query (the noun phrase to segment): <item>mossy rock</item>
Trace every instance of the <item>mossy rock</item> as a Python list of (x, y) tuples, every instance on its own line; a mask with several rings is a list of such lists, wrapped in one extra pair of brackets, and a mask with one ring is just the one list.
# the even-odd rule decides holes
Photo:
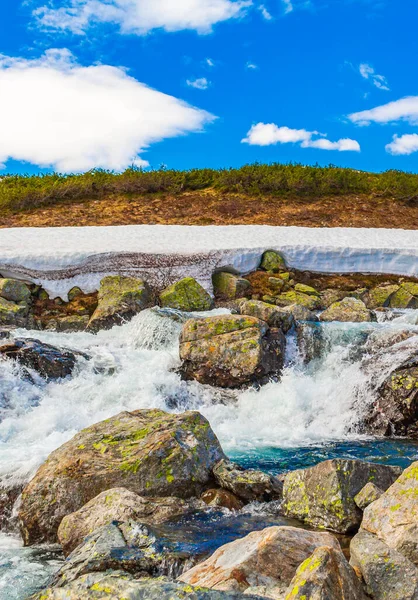
[(151, 299), (150, 289), (143, 280), (129, 277), (117, 276), (107, 276), (101, 282), (98, 297), (98, 305), (89, 322), (88, 330), (97, 331), (101, 329), (109, 329), (115, 325), (119, 325), (125, 322), (147, 307)]
[(320, 320), (324, 322), (330, 322), (334, 321), (345, 322), (368, 322), (372, 321), (372, 314), (361, 300), (349, 297), (333, 304), (320, 315)]
[(266, 323), (254, 317), (241, 315), (220, 315), (198, 319), (191, 319), (184, 324), (180, 339), (180, 357), (182, 361), (181, 374), (187, 380), (195, 379), (201, 383), (222, 387), (237, 387), (259, 381), (280, 373), (283, 364), (285, 337), (280, 329), (270, 329)]
[(354, 498), (355, 503), (363, 512), (365, 508), (373, 502), (380, 498), (380, 497), (384, 492), (377, 486), (372, 482), (368, 482), (362, 489)]
[(286, 592), (285, 600), (367, 600), (360, 581), (348, 563), (341, 550), (324, 546), (316, 549), (311, 556), (300, 565)]
[(287, 310), (265, 302), (254, 300), (245, 300), (240, 302), (239, 307), (241, 314), (258, 318), (266, 322), (271, 327), (282, 329), (285, 334), (290, 330), (294, 323), (293, 315)]
[(272, 272), (274, 273), (286, 270), (286, 264), (284, 259), (282, 255), (275, 251), (269, 250), (264, 253), (261, 261), (260, 268), (266, 271)]
[(370, 480), (383, 490), (387, 489), (397, 478), (402, 470), (398, 468), (355, 460), (336, 459), (322, 462), (315, 466), (304, 470), (298, 470), (288, 473), (285, 478), (283, 494), (283, 508), (286, 515), (300, 520), (315, 527), (327, 529), (341, 533), (347, 533), (355, 531), (361, 523), (362, 513), (354, 502), (354, 498)]
[(389, 306), (392, 308), (401, 308), (399, 309), (411, 308), (413, 309), (418, 308), (418, 297), (411, 292), (416, 292), (417, 284), (409, 283), (407, 282), (402, 284), (398, 290), (392, 295), (389, 302)]
[(84, 295), (83, 291), (78, 287), (76, 286), (72, 288), (71, 288), (69, 292), (68, 293), (68, 301), (71, 302), (75, 299), (80, 296), (82, 296)]
[(45, 542), (57, 542), (57, 528), (65, 516), (78, 510), (101, 492), (116, 487), (123, 487), (142, 496), (177, 496), (183, 498), (198, 496), (210, 479), (212, 467), (224, 457), (221, 447), (207, 420), (197, 412), (187, 412), (180, 414), (168, 414), (158, 409), (124, 412), (85, 429), (52, 453), (23, 491), (19, 518), (22, 536), (26, 545)]
[(188, 312), (199, 311), (205, 311), (210, 310), (213, 306), (213, 300), (207, 291), (194, 279), (190, 277), (186, 277), (165, 289), (160, 295), (160, 302), (162, 307), (172, 308)]
[(294, 304), (302, 306), (312, 311), (320, 308), (320, 301), (318, 297), (302, 293), (292, 290), (283, 293), (276, 297), (276, 305), (284, 307), (294, 305)]
[(31, 292), (28, 286), (24, 283), (20, 281), (8, 278), (0, 279), (0, 297), (12, 302), (19, 303), (23, 302), (28, 303), (31, 298)]
[(294, 288), (296, 292), (297, 292), (305, 294), (312, 296), (319, 296), (319, 292), (314, 288), (308, 285), (300, 283), (297, 283)]
[(399, 285), (391, 285), (377, 286), (373, 288), (366, 293), (364, 297), (366, 306), (370, 309), (389, 306), (391, 298), (399, 289)]
[(215, 297), (220, 299), (229, 300), (233, 300), (237, 298), (242, 298), (251, 286), (249, 281), (236, 275), (226, 272), (218, 272), (213, 275), (212, 279)]
[(0, 296), (0, 325), (3, 325), (15, 327), (26, 327), (29, 311), (29, 305), (25, 302), (16, 303), (5, 299)]

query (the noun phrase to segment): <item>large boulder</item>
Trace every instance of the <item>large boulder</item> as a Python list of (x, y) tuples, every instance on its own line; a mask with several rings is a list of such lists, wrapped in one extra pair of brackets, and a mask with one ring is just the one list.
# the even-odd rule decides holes
[(260, 501), (264, 502), (267, 501), (282, 499), (283, 483), (276, 477), (263, 472), (251, 469), (245, 469), (236, 464), (226, 460), (222, 460), (213, 468), (213, 474), (218, 484), (223, 488), (231, 492), (246, 502)]
[[(48, 588), (32, 596), (29, 600), (104, 600), (104, 598), (122, 600), (187, 600), (226, 600), (242, 600), (242, 594), (234, 592), (223, 592), (196, 587), (184, 583), (176, 582), (164, 577), (152, 578), (139, 578), (128, 573), (127, 572), (92, 573), (80, 577), (76, 580), (62, 587)], [(246, 595), (244, 600), (265, 600), (258, 596)]]
[(63, 350), (42, 342), (38, 340), (26, 338), (16, 338), (0, 347), (0, 357), (16, 361), (20, 365), (27, 368), (32, 369), (45, 379), (49, 381), (64, 378), (72, 374), (78, 359), (82, 357), (88, 360), (88, 356), (84, 354), (67, 350)]
[(169, 414), (155, 409), (124, 412), (81, 431), (68, 442), (53, 452), (24, 490), (19, 515), (22, 536), (26, 545), (47, 541), (56, 542), (58, 526), (65, 516), (78, 510), (101, 492), (117, 487), (123, 487), (142, 496), (175, 496), (186, 498), (199, 495), (210, 479), (213, 466), (225, 456), (207, 420), (197, 412), (187, 412), (180, 414)]
[(187, 277), (171, 285), (161, 292), (160, 297), (161, 306), (190, 312), (197, 311), (205, 311), (210, 310), (213, 306), (213, 300), (207, 291), (193, 278)]
[(228, 272), (218, 272), (213, 275), (212, 279), (215, 297), (222, 300), (233, 300), (237, 298), (242, 298), (250, 288), (250, 283), (248, 280)]
[(266, 322), (270, 327), (283, 329), (282, 330), (285, 334), (290, 330), (294, 323), (294, 319), (292, 313), (289, 311), (271, 304), (255, 300), (243, 300), (239, 305), (240, 313), (243, 315), (252, 316)]
[(292, 304), (283, 308), (284, 311), (291, 313), (293, 317), (296, 322), (303, 321), (318, 322), (319, 320), (317, 316), (314, 312), (303, 306), (296, 304)]
[(29, 303), (31, 299), (31, 292), (28, 286), (23, 282), (17, 280), (6, 278), (0, 278), (0, 297), (8, 301), (16, 303), (24, 302), (25, 303)]
[(368, 413), (363, 419), (367, 430), (376, 435), (393, 436), (407, 436), (418, 440), (418, 356), (405, 363), (394, 371), (391, 374), (377, 391), (377, 399), (370, 407)]
[(189, 501), (174, 497), (143, 497), (125, 488), (113, 488), (103, 492), (91, 500), (76, 512), (69, 514), (63, 518), (58, 529), (58, 540), (66, 555), (73, 551), (83, 540), (87, 536), (99, 528), (115, 520), (120, 522), (135, 521), (151, 525), (159, 524), (172, 518), (203, 507), (201, 503), (195, 500)]
[(361, 526), (365, 530), (376, 535), (390, 547), (405, 555), (410, 561), (418, 565), (418, 461), (405, 470), (392, 486), (378, 499), (365, 509)]
[(244, 537), (222, 546), (209, 558), (181, 575), (178, 580), (194, 585), (202, 586), (217, 590), (238, 591), (244, 592), (252, 588), (265, 587), (285, 591), (294, 576), (299, 565), (310, 556), (317, 547), (326, 545), (338, 550), (339, 545), (336, 539), (330, 534), (313, 532), (297, 528), (281, 526), (273, 526), (260, 531), (255, 531)]
[(341, 322), (368, 322), (372, 321), (372, 314), (361, 300), (351, 297), (347, 297), (340, 301), (332, 304), (320, 315), (320, 320), (324, 322), (340, 321)]
[(301, 564), (286, 593), (285, 600), (366, 600), (366, 596), (358, 578), (341, 551), (330, 547), (318, 547), (312, 555)]
[(361, 523), (362, 513), (355, 503), (354, 498), (369, 481), (373, 481), (381, 489), (385, 490), (394, 482), (401, 472), (400, 468), (364, 462), (357, 460), (335, 459), (322, 462), (313, 467), (288, 473), (285, 478), (283, 493), (283, 508), (287, 516), (299, 519), (313, 526), (332, 530), (341, 533), (349, 533), (355, 531)]
[(272, 250), (267, 250), (263, 255), (261, 261), (260, 268), (266, 271), (272, 272), (274, 273), (286, 270), (286, 265), (285, 260), (281, 254), (277, 252)]
[(224, 387), (236, 387), (254, 382), (280, 373), (283, 363), (285, 340), (283, 332), (278, 329), (270, 329), (266, 323), (254, 317), (235, 315), (223, 315), (198, 319), (191, 319), (184, 324), (180, 339), (180, 357), (182, 361), (182, 373), (185, 379), (195, 379), (201, 383)]
[(352, 540), (350, 546), (350, 563), (355, 570), (364, 580), (367, 587), (367, 591), (374, 600), (418, 600), (418, 570), (416, 566), (398, 551), (393, 549), (388, 546), (376, 536), (365, 531), (361, 530)]
[(151, 297), (149, 288), (143, 280), (130, 277), (116, 276), (108, 276), (101, 280), (98, 298), (98, 305), (89, 322), (88, 328), (92, 331), (97, 331), (103, 329), (110, 329), (115, 325), (119, 325), (130, 319), (149, 305)]
[(82, 541), (67, 558), (63, 565), (56, 574), (53, 581), (53, 585), (60, 587), (75, 580), (80, 576), (93, 572), (104, 572), (110, 570), (120, 570), (135, 574), (162, 575), (170, 575), (176, 577), (196, 561), (190, 552), (178, 550), (177, 545), (166, 538), (160, 536), (156, 530), (135, 521), (121, 523), (116, 520), (96, 530)]
[(418, 308), (418, 282), (403, 282), (398, 290), (390, 297), (389, 306), (392, 308), (411, 308), (413, 309)]

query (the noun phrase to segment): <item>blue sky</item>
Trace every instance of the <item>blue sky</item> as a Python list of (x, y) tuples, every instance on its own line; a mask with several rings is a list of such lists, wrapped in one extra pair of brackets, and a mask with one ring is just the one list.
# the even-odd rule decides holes
[(308, 164), (334, 164), (368, 170), (400, 169), (418, 172), (418, 39), (416, 35), (418, 1), (414, 0), (213, 0), (28, 0), (3, 0), (0, 35), (0, 161), (4, 172), (34, 172), (51, 169), (69, 172), (101, 167), (120, 170), (131, 164), (180, 168), (238, 166), (249, 162), (296, 161)]

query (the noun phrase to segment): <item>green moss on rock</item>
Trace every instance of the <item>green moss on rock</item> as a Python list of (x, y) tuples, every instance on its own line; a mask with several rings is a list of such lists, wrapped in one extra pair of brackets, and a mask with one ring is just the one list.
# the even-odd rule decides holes
[(173, 284), (160, 293), (160, 302), (162, 306), (190, 312), (195, 311), (203, 311), (210, 310), (213, 305), (213, 300), (207, 291), (193, 278), (187, 277)]

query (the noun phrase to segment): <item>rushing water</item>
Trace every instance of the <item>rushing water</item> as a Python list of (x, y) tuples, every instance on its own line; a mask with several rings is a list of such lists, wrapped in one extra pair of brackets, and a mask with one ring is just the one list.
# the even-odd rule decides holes
[[(375, 397), (375, 390), (394, 368), (415, 353), (418, 347), (418, 311), (408, 311), (377, 323), (355, 324), (351, 323), (307, 324), (299, 333), (299, 346), (295, 331), (288, 336), (286, 364), (281, 381), (238, 392), (217, 390), (194, 382), (182, 382), (175, 369), (179, 366), (178, 339), (184, 315), (165, 310), (147, 310), (127, 324), (95, 335), (85, 333), (67, 334), (18, 331), (16, 336), (35, 337), (53, 345), (84, 351), (93, 358), (89, 361), (81, 358), (73, 376), (61, 382), (28, 381), (11, 362), (0, 361), (0, 480), (4, 486), (27, 481), (51, 452), (83, 428), (125, 410), (152, 407), (173, 411), (197, 409), (207, 417), (228, 454), (243, 465), (262, 468), (276, 473), (311, 465), (327, 458), (345, 456), (405, 466), (418, 457), (418, 445), (400, 440), (374, 440), (360, 434), (358, 427), (362, 415)], [(38, 586), (42, 586), (56, 567), (58, 556), (43, 549), (23, 549), (18, 538), (4, 535), (0, 536), (0, 598), (20, 600)], [(188, 526), (193, 543), (206, 548), (278, 520), (278, 516), (248, 514), (233, 518), (211, 516), (206, 530), (212, 532), (208, 546), (204, 522)], [(410, 337), (388, 347), (386, 340), (405, 330)]]

